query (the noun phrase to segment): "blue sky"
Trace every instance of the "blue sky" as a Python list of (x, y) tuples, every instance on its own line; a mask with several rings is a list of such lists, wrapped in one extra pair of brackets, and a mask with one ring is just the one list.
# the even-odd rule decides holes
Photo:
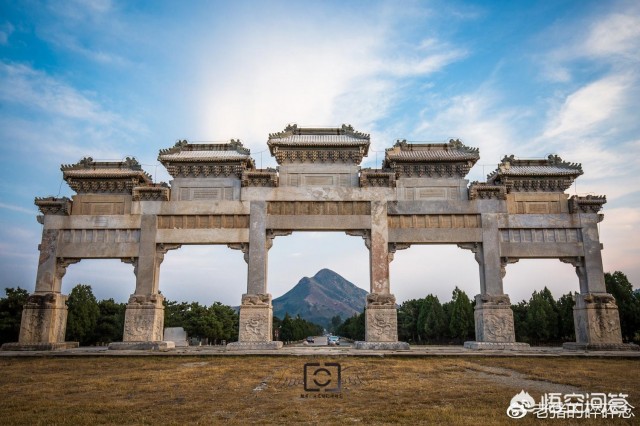
[[(157, 160), (158, 151), (184, 138), (194, 141), (224, 141), (237, 137), (250, 148), (258, 166), (276, 166), (266, 147), (268, 133), (282, 130), (288, 122), (306, 126), (351, 124), (358, 130), (372, 134), (372, 151), (362, 166), (379, 166), (385, 149), (401, 138), (413, 141), (445, 141), (454, 136), (480, 149), (481, 159), (468, 178), (482, 181), (506, 153), (529, 159), (556, 153), (566, 160), (582, 163), (585, 173), (568, 193), (608, 195), (600, 228), (605, 271), (623, 270), (637, 287), (640, 281), (638, 168), (640, 163), (640, 4), (636, 1), (386, 1), (122, 2), (106, 0), (32, 1), (0, 1), (0, 174), (0, 288), (20, 286), (33, 292), (41, 228), (35, 220), (34, 196), (73, 196), (58, 168), (88, 155), (98, 160), (117, 160), (134, 155), (159, 182), (171, 179)], [(368, 254), (361, 239), (334, 233), (297, 233), (289, 237), (278, 237), (270, 252), (269, 287), (275, 298), (290, 289), (301, 277), (314, 275), (321, 267), (330, 267), (363, 288), (368, 288)], [(240, 252), (217, 247), (186, 247), (168, 254), (162, 266), (161, 289), (169, 299), (237, 304), (246, 288), (246, 268)], [(391, 266), (391, 287), (400, 301), (433, 293), (446, 302), (456, 284), (472, 296), (479, 291), (477, 266), (470, 252), (447, 246), (416, 246), (398, 253)], [(550, 261), (523, 261), (508, 266), (504, 289), (516, 303), (547, 284), (556, 297), (579, 288), (571, 265)], [(117, 261), (84, 261), (69, 267), (62, 289), (67, 294), (76, 283), (91, 284), (97, 297), (125, 301), (135, 288), (132, 267)]]

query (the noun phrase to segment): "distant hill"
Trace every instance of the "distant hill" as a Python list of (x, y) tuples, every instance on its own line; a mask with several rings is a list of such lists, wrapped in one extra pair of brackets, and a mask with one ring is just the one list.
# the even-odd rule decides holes
[(363, 311), (368, 292), (358, 287), (330, 269), (322, 269), (311, 278), (307, 277), (302, 278), (289, 292), (273, 300), (273, 308), (275, 316), (282, 319), (287, 312), (294, 317), (299, 314), (305, 320), (327, 327), (330, 323), (332, 317), (339, 314), (343, 320)]

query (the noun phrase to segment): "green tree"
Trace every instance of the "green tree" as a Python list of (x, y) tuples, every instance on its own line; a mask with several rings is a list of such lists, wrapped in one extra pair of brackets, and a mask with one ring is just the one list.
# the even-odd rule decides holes
[(620, 318), (621, 331), (623, 340), (627, 342), (634, 340), (634, 336), (640, 333), (640, 294), (634, 293), (632, 285), (625, 274), (619, 271), (613, 273), (605, 273), (605, 283), (607, 292), (613, 295), (616, 301)]
[(438, 297), (430, 294), (423, 300), (418, 319), (418, 324), (419, 332), (425, 337), (428, 342), (433, 341), (438, 341), (444, 338), (446, 326), (444, 311)]
[(527, 326), (527, 319), (528, 303), (524, 300), (515, 305), (511, 305), (514, 317), (514, 325), (516, 341), (521, 342), (527, 342), (530, 340), (529, 338)]
[(98, 319), (100, 315), (100, 311), (98, 303), (93, 293), (90, 285), (77, 284), (71, 291), (67, 302), (68, 308), (66, 335), (66, 339), (70, 341), (77, 341), (82, 345), (89, 345), (95, 343), (94, 337)]
[(575, 341), (575, 331), (573, 309), (575, 304), (574, 297), (570, 292), (560, 297), (556, 303), (558, 318), (558, 337), (563, 341)]
[(19, 288), (5, 288), (5, 297), (0, 300), (0, 343), (18, 342), (23, 307), (27, 300), (28, 296), (28, 291)]
[(456, 286), (452, 295), (452, 305), (451, 316), (449, 326), (451, 337), (459, 341), (463, 341), (472, 337), (474, 333), (474, 323), (473, 306), (465, 292), (461, 290)]
[(336, 334), (353, 340), (359, 341), (363, 341), (365, 338), (365, 313), (360, 313), (362, 314), (357, 314), (345, 320), (337, 329)]
[(125, 303), (116, 303), (112, 298), (105, 300), (98, 301), (99, 315), (96, 326), (94, 336), (95, 342), (109, 343), (113, 342), (122, 341), (123, 337), (124, 322), (126, 307)]
[(526, 319), (528, 336), (531, 342), (538, 344), (548, 342), (553, 338), (553, 324), (557, 324), (556, 314), (551, 304), (546, 296), (541, 292), (534, 291), (530, 300), (527, 312)]
[(422, 341), (421, 336), (418, 330), (418, 321), (421, 308), (424, 299), (412, 299), (407, 301), (406, 301), (399, 307), (397, 315), (398, 317), (398, 328), (399, 340), (408, 342), (417, 343)]
[(337, 315), (333, 317), (332, 316), (330, 325), (331, 325), (330, 331), (333, 332), (335, 332), (340, 324), (342, 324), (342, 319), (340, 315)]

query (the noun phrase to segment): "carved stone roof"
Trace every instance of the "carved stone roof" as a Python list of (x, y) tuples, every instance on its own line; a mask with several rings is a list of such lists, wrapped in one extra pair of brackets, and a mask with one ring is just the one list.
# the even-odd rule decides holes
[(497, 169), (487, 176), (487, 182), (493, 184), (505, 184), (509, 192), (532, 192), (536, 191), (551, 192), (562, 192), (571, 186), (574, 180), (583, 173), (581, 165), (564, 161), (558, 155), (549, 155), (547, 159), (517, 159), (512, 155), (503, 158)]
[(405, 140), (398, 140), (392, 148), (386, 149), (383, 167), (394, 170), (399, 177), (464, 177), (480, 157), (478, 148), (472, 148), (464, 145), (461, 141), (452, 139), (447, 143), (409, 143)]
[(131, 193), (133, 186), (142, 186), (152, 184), (151, 176), (143, 170), (138, 162), (133, 158), (127, 158), (121, 162), (107, 162), (95, 161), (90, 157), (86, 157), (75, 164), (62, 165), (61, 170), (63, 173), (63, 177), (70, 187), (78, 193)]
[(286, 163), (322, 162), (343, 163), (352, 163), (359, 164), (368, 153), (370, 142), (370, 135), (355, 131), (350, 125), (343, 125), (338, 128), (300, 128), (294, 124), (286, 127), (282, 132), (269, 134), (268, 145), (271, 153), (279, 164)]
[(232, 140), (228, 143), (192, 144), (185, 140), (179, 141), (171, 148), (160, 150), (158, 159), (173, 177), (213, 177), (234, 175), (240, 179), (243, 170), (255, 168), (254, 162), (250, 155), (250, 149), (244, 148), (240, 140)]

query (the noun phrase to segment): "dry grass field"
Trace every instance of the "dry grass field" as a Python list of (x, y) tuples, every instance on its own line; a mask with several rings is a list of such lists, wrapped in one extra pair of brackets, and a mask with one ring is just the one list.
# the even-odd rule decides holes
[[(517, 421), (507, 417), (506, 410), (513, 396), (524, 389), (538, 401), (542, 393), (599, 392), (626, 393), (637, 417), (626, 420), (545, 420), (553, 424), (640, 424), (640, 360), (581, 358), (540, 358), (440, 357), (422, 358), (237, 356), (195, 357), (90, 357), (0, 358), (0, 424), (76, 425), (81, 424), (385, 424), (533, 424), (544, 420), (536, 419), (530, 414)], [(307, 365), (308, 388), (317, 388), (321, 392), (306, 392), (304, 388), (305, 363), (318, 363), (327, 368), (335, 380), (338, 368), (326, 363), (340, 363), (342, 387), (339, 393), (326, 392), (336, 381), (327, 385), (328, 373)]]

